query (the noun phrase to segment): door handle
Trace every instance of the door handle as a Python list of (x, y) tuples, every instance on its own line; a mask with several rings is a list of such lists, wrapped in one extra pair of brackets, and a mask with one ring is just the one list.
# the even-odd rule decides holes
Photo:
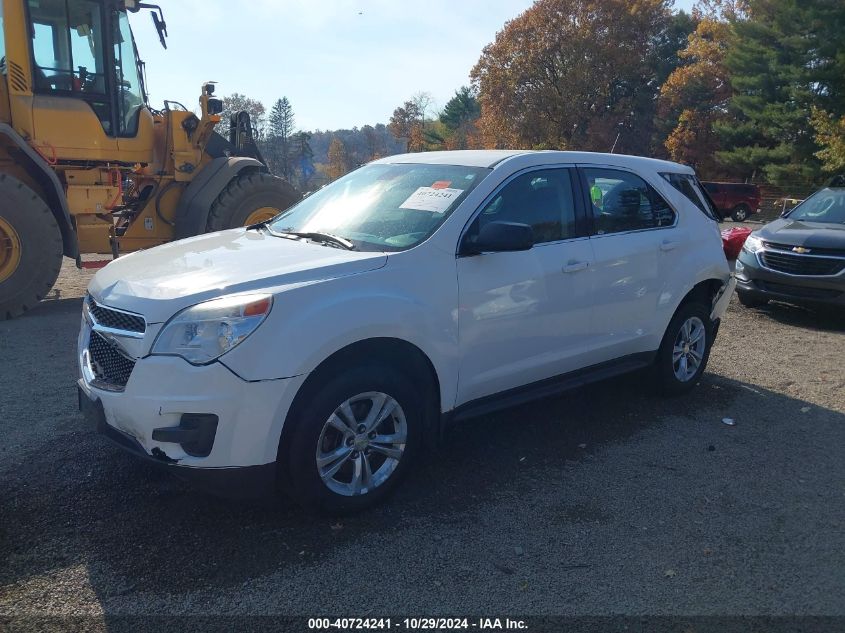
[(589, 265), (589, 262), (571, 261), (565, 265), (562, 270), (565, 273), (572, 273), (581, 271), (587, 269)]
[(665, 251), (669, 251), (673, 250), (678, 246), (678, 242), (665, 240), (660, 243), (660, 250)]

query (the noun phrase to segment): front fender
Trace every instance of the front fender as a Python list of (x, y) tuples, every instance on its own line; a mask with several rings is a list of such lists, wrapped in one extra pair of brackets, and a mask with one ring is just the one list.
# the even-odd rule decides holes
[(446, 408), (454, 401), (457, 382), (458, 333), (453, 300), (457, 292), (444, 291), (442, 287), (431, 293), (416, 287), (412, 296), (390, 280), (396, 277), (384, 269), (310, 284), (278, 293), (271, 314), (258, 332), (220, 360), (245, 380), (263, 380), (304, 375), (313, 371), (322, 361), (351, 344), (374, 338), (396, 338), (414, 345), (426, 355), (435, 369), (441, 388), (441, 401)]

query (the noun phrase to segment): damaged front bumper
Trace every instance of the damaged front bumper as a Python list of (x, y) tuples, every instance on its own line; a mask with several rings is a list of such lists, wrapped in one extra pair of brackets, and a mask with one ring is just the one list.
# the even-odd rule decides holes
[(276, 484), (276, 460), (282, 426), (291, 402), (303, 381), (302, 377), (251, 382), (243, 380), (219, 362), (204, 366), (194, 366), (177, 357), (150, 357), (137, 360), (124, 390), (119, 392), (100, 388), (83, 373), (78, 385), (79, 408), (102, 435), (130, 453), (166, 468), (176, 475), (220, 496), (246, 498), (262, 497), (272, 493)]
[(180, 467), (159, 448), (154, 448), (152, 454), (148, 453), (136, 438), (109, 425), (106, 419), (105, 412), (101, 401), (92, 399), (80, 385), (78, 389), (79, 409), (87, 420), (109, 441), (139, 458), (160, 467), (165, 468), (178, 477), (201, 489), (222, 497), (237, 499), (246, 499), (261, 498), (272, 495), (276, 489), (276, 469), (274, 463), (253, 466), (225, 468)]

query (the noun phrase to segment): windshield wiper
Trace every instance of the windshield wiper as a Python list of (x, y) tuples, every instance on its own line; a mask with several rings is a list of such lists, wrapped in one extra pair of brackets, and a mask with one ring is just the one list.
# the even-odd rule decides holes
[(339, 246), (348, 250), (355, 250), (355, 246), (352, 241), (345, 238), (328, 233), (320, 232), (301, 232), (285, 230), (279, 231), (275, 231), (268, 226), (264, 226), (272, 235), (290, 239), (296, 239), (300, 238), (309, 239), (316, 242), (320, 242)]

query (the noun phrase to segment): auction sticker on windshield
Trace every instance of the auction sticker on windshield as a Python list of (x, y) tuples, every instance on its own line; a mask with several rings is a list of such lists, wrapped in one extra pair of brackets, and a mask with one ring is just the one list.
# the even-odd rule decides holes
[(438, 213), (444, 213), (449, 207), (464, 191), (460, 189), (450, 188), (420, 187), (400, 205), (400, 208), (427, 211)]

